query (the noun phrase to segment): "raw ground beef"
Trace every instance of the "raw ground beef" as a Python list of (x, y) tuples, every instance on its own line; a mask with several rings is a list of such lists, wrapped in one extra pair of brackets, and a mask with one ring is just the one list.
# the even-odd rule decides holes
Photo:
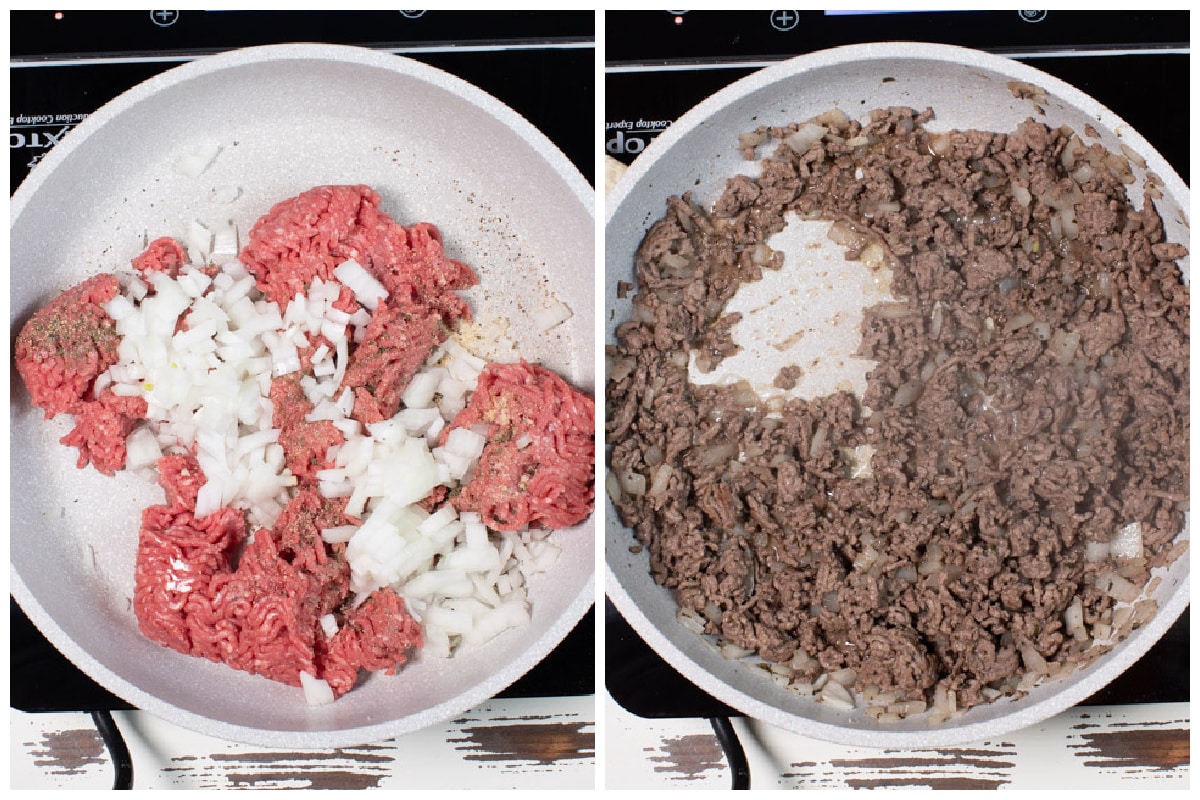
[[(834, 113), (817, 119), (832, 136), (791, 149), (798, 126), (755, 132), (777, 146), (757, 178), (735, 177), (709, 212), (686, 196), (673, 197), (636, 252), (633, 319), (621, 324), (609, 352), (608, 435), (615, 507), (648, 552), (654, 580), (672, 589), (682, 609), (708, 632), (782, 666), (796, 684), (848, 668), (862, 691), (924, 702), (953, 691), (960, 709), (1028, 688), (1028, 678), (1074, 668), (1108, 649), (1103, 632), (1121, 633), (1153, 614), (1153, 601), (1141, 601), (1131, 621), (1114, 610), (1114, 596), (1144, 584), (1152, 567), (1171, 562), (1187, 546), (1174, 544), (1189, 497), (1189, 293), (1175, 262), (1187, 250), (1165, 241), (1150, 179), (1140, 212), (1125, 197), (1129, 165), (1067, 131), (1028, 120), (1011, 134), (971, 131), (931, 134), (923, 126), (933, 113), (896, 108), (872, 113), (864, 125)], [(862, 398), (846, 393), (768, 405), (747, 386), (693, 385), (688, 379), (689, 352), (711, 365), (735, 349), (724, 305), (741, 285), (781, 262), (759, 245), (784, 226), (786, 211), (835, 222), (852, 259), (875, 246), (892, 269), (894, 302), (867, 310), (861, 354), (877, 362)], [(1142, 555), (1110, 556), (1113, 538), (1129, 525), (1141, 535)]]
[(115, 275), (99, 275), (65, 291), (35, 313), (22, 328), (15, 343), (16, 366), (34, 404), (44, 410), (47, 419), (61, 413), (74, 413), (81, 403), (87, 402), (96, 378), (118, 359), (119, 338), (114, 322), (103, 309), (103, 304), (115, 297), (120, 288)]
[(80, 403), (74, 413), (75, 425), (71, 432), (60, 439), (61, 443), (78, 448), (79, 452), (77, 466), (82, 469), (90, 464), (102, 474), (110, 476), (124, 467), (126, 460), (126, 438), (145, 417), (148, 406), (143, 398), (117, 395), (110, 389), (105, 389), (95, 401)]
[[(348, 259), (355, 259), (389, 291), (386, 302), (374, 312), (365, 338), (352, 353), (342, 388), (351, 388), (355, 397), (354, 418), (365, 424), (389, 418), (399, 409), (400, 397), (411, 378), (438, 344), (443, 342), (461, 319), (470, 319), (470, 308), (456, 292), (479, 282), (471, 267), (445, 256), (437, 228), (424, 222), (405, 229), (378, 208), (381, 196), (367, 186), (319, 186), (277, 204), (250, 230), (250, 239), (239, 256), (256, 277), (258, 289), (282, 307), (298, 293), (306, 294), (312, 279), (335, 280), (333, 270)], [(344, 288), (337, 307), (352, 313), (360, 307), (348, 288)]]
[(62, 413), (75, 415), (75, 427), (60, 442), (79, 449), (78, 467), (83, 468), (90, 463), (103, 474), (111, 475), (125, 465), (125, 438), (146, 412), (146, 403), (141, 398), (117, 397), (110, 390), (95, 396), (95, 379), (117, 360), (119, 339), (114, 322), (102, 306), (117, 294), (120, 285), (113, 275), (99, 275), (63, 292), (41, 309), (22, 327), (15, 344), (16, 366), (34, 404), (43, 409), (47, 419)]
[[(205, 477), (193, 452), (169, 452), (156, 462), (166, 502), (143, 511), (136, 565), (134, 610), (143, 634), (165, 646), (299, 687), (301, 671), (326, 680), (337, 696), (353, 688), (361, 670), (395, 672), (422, 644), (422, 629), (390, 587), (358, 599), (351, 590), (345, 543), (325, 543), (320, 530), (360, 523), (345, 513), (346, 499), (326, 499), (318, 490), (317, 471), (333, 466), (328, 451), (346, 439), (332, 421), (305, 419), (315, 409), (303, 386), (317, 348), (338, 349), (321, 335), (299, 350), (300, 371), (272, 377), (269, 394), (273, 426), (297, 489), (273, 526), (250, 530), (243, 511), (227, 507), (197, 519), (195, 512)], [(457, 292), (478, 282), (472, 269), (445, 256), (437, 228), (424, 222), (405, 229), (377, 208), (381, 197), (367, 186), (321, 186), (278, 204), (254, 226), (240, 255), (264, 295), (283, 309), (315, 279), (334, 280), (333, 270), (349, 258), (358, 261), (389, 293), (373, 312), (361, 340), (351, 343), (339, 394), (348, 389), (355, 399), (353, 419), (366, 424), (393, 417), (410, 380), (471, 310)], [(523, 364), (491, 366), (461, 424), (488, 424), (496, 436), (477, 484), (468, 484), (462, 503), (504, 520), (506, 531), (528, 524), (567, 528), (585, 518), (593, 505), (594, 403), (547, 370)], [(80, 449), (79, 463), (109, 474), (125, 466), (126, 438), (148, 412), (144, 399), (95, 390), (96, 378), (117, 361), (120, 338), (103, 306), (119, 292), (117, 277), (104, 274), (59, 295), (26, 323), (16, 341), (16, 365), (34, 401), (47, 415), (73, 413), (77, 426), (61, 441)], [(176, 277), (189, 255), (175, 239), (156, 238), (131, 264), (143, 280), (158, 271)], [(354, 293), (344, 285), (334, 307), (352, 316), (362, 308)], [(320, 618), (334, 616), (338, 633), (327, 637)], [(446, 500), (443, 486), (425, 501), (430, 509)], [(187, 330), (186, 311), (176, 329)]]
[(421, 222), (407, 229), (379, 209), (380, 195), (368, 186), (319, 186), (277, 204), (250, 230), (250, 240), (239, 256), (258, 280), (258, 287), (267, 297), (283, 306), (297, 294), (305, 295), (313, 277), (334, 281), (333, 270), (347, 259), (353, 259), (373, 273), (389, 292), (389, 300), (436, 309), (450, 328), (461, 318), (470, 319), (469, 306), (454, 292), (475, 285), (479, 280), (469, 266), (445, 256), (437, 227)]
[(401, 396), (412, 378), (424, 363), (433, 349), (447, 338), (448, 331), (439, 313), (432, 309), (402, 304), (405, 300), (397, 300), (378, 309), (372, 316), (363, 341), (354, 348), (341, 387), (353, 389), (355, 400), (352, 417), (362, 423), (367, 424), (391, 418), (401, 407)]
[(375, 591), (360, 605), (349, 612), (345, 622), (328, 644), (324, 658), (323, 676), (337, 695), (343, 693), (353, 686), (359, 670), (384, 671), (388, 674), (395, 674), (397, 668), (405, 663), (410, 652), (422, 647), (422, 634), (420, 626), (408, 613), (400, 596), (390, 589)]
[(443, 434), (443, 442), (452, 428), (485, 425), (487, 442), (474, 475), (452, 502), (458, 510), (479, 512), (485, 524), (496, 530), (510, 531), (533, 525), (557, 530), (577, 524), (588, 517), (594, 505), (594, 400), (574, 389), (556, 374), (539, 366), (523, 362), (514, 364), (490, 364), (481, 375), (471, 401)]
[(315, 483), (317, 472), (330, 466), (326, 458), (326, 453), (331, 446), (343, 444), (345, 438), (331, 420), (306, 421), (306, 416), (313, 411), (314, 405), (308, 398), (301, 385), (302, 373), (292, 373), (273, 378), (269, 395), (273, 408), (272, 425), (280, 430), (279, 443), (283, 449), (288, 469), (302, 482)]
[[(196, 493), (204, 481), (198, 464), (188, 456), (164, 456), (159, 475), (170, 502), (144, 511), (136, 565), (134, 608), (143, 634), (164, 646), (299, 687), (301, 671), (328, 681), (336, 696), (352, 689), (361, 669), (393, 671), (423, 644), (420, 628), (393, 590), (377, 591), (355, 609), (344, 543), (324, 543), (319, 530), (348, 523), (343, 500), (327, 500), (314, 489), (302, 489), (287, 506), (272, 529), (261, 528), (249, 535), (241, 512), (227, 508), (199, 519), (193, 516)], [(341, 629), (330, 639), (318, 621), (327, 613), (338, 617)]]
[(170, 237), (161, 237), (151, 242), (143, 253), (132, 260), (132, 265), (143, 278), (147, 278), (152, 272), (164, 272), (172, 277), (176, 277), (181, 267), (188, 263), (188, 256), (182, 245), (176, 240)]

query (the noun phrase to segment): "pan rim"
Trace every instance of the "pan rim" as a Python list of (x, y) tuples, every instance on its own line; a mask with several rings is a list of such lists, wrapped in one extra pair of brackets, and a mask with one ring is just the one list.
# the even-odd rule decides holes
[[(871, 747), (899, 747), (961, 744), (1034, 724), (1072, 706), (1099, 690), (1144, 654), (1178, 618), (1189, 604), (1190, 576), (1186, 553), (1179, 584), (1151, 621), (1130, 635), (1105, 657), (1102, 670), (1091, 667), (1078, 682), (1001, 717), (963, 724), (913, 729), (860, 728), (829, 723), (791, 713), (748, 694), (713, 674), (655, 625), (634, 598), (626, 580), (641, 580), (641, 574), (625, 578), (613, 564), (619, 554), (609, 545), (610, 534), (629, 531), (621, 523), (606, 496), (606, 539), (605, 593), (617, 609), (650, 647), (686, 678), (721, 701), (751, 717), (789, 731), (840, 744)], [(1190, 190), (1173, 168), (1139, 132), (1108, 108), (1068, 83), (1014, 59), (960, 46), (912, 41), (893, 41), (839, 46), (797, 56), (749, 74), (708, 96), (655, 137), (626, 169), (609, 194), (605, 218), (606, 234), (613, 227), (622, 207), (655, 166), (673, 147), (729, 106), (761, 90), (778, 85), (801, 74), (827, 68), (881, 61), (941, 62), (960, 67), (975, 67), (1038, 85), (1048, 94), (1114, 129), (1121, 127), (1123, 141), (1145, 158), (1149, 168), (1163, 180), (1165, 192), (1186, 214), (1190, 208)], [(1177, 538), (1191, 538), (1189, 513)], [(614, 258), (612, 247), (606, 247), (606, 260)], [(611, 343), (611, 326), (604, 340)], [(691, 635), (698, 646), (702, 637)]]
[[(420, 82), (447, 93), (481, 110), (522, 140), (549, 167), (578, 204), (575, 214), (586, 212), (593, 227), (596, 219), (594, 190), (580, 171), (544, 133), (506, 104), (475, 85), (448, 72), (401, 55), (355, 46), (300, 42), (240, 48), (204, 57), (173, 67), (134, 86), (109, 101), (82, 122), (40, 161), (14, 193), (10, 206), (10, 233), (23, 219), (41, 187), (77, 150), (86, 147), (90, 137), (124, 112), (168, 89), (224, 71), (283, 61), (341, 64), (376, 69)], [(39, 600), (10, 557), (10, 593), (38, 629), (72, 662), (103, 686), (138, 707), (188, 729), (227, 740), (265, 746), (310, 747), (349, 747), (377, 741), (431, 726), (482, 703), (510, 685), (550, 653), (583, 618), (595, 602), (596, 582), (594, 551), (590, 550), (588, 576), (557, 618), (531, 642), (506, 669), (497, 669), (485, 680), (436, 705), (392, 720), (321, 730), (282, 730), (258, 728), (221, 721), (176, 706), (129, 682), (96, 659), (63, 630)], [(598, 528), (598, 514), (585, 524)], [(590, 365), (593, 353), (582, 356)]]

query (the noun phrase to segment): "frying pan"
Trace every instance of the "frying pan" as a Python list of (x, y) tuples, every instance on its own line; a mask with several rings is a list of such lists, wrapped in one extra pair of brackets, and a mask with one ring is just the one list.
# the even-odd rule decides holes
[[(594, 391), (593, 273), (595, 204), (590, 186), (561, 152), (523, 118), (483, 91), (447, 73), (401, 57), (359, 48), (314, 44), (290, 44), (234, 50), (177, 67), (130, 89), (83, 122), (39, 163), (12, 198), (10, 336), (56, 293), (94, 274), (128, 265), (149, 238), (183, 234), (188, 220), (231, 219), (243, 233), (274, 203), (322, 183), (367, 183), (382, 194), (382, 208), (403, 225), (428, 220), (439, 227), (449, 256), (473, 265), (481, 283), (465, 294), (481, 327), (497, 334), (483, 349), (504, 353), (510, 340), (524, 357), (553, 369), (585, 393)], [(594, 603), (595, 533), (592, 520), (552, 535), (563, 552), (554, 568), (530, 582), (531, 624), (448, 661), (418, 657), (395, 677), (373, 674), (332, 705), (308, 708), (300, 690), (163, 648), (139, 635), (130, 603), (140, 511), (162, 500), (161, 490), (135, 475), (104, 476), (74, 467), (74, 451), (57, 444), (69, 420), (44, 421), (13, 372), (11, 407), (11, 590), (21, 607), (52, 644), (101, 685), (138, 707), (200, 733), (263, 746), (337, 748), (381, 740), (445, 720), (493, 696), (527, 672), (559, 643)], [(198, 176), (178, 172), (175, 162), (205, 145), (221, 148), (212, 164)], [(572, 318), (544, 333), (537, 313), (560, 302), (573, 311)]]
[[(605, 341), (613, 343), (615, 327), (630, 316), (630, 300), (617, 298), (617, 281), (632, 281), (634, 253), (649, 224), (663, 215), (667, 196), (690, 190), (698, 203), (708, 208), (731, 175), (747, 170), (737, 146), (738, 134), (766, 126), (801, 122), (835, 107), (854, 118), (887, 106), (933, 107), (936, 117), (929, 129), (972, 128), (1007, 132), (1028, 117), (1081, 131), (1090, 122), (1110, 151), (1125, 145), (1145, 158), (1146, 169), (1138, 169), (1129, 194), (1139, 206), (1145, 170), (1154, 171), (1164, 182), (1163, 197), (1157, 204), (1170, 241), (1188, 244), (1189, 190), (1163, 158), (1130, 126), (1090, 97), (1058, 79), (1010, 59), (958, 47), (906, 42), (845, 46), (798, 57), (745, 77), (702, 102), (667, 129), (634, 161), (608, 196), (605, 239)], [(723, 658), (711, 645), (676, 622), (676, 604), (670, 592), (650, 579), (647, 554), (630, 552), (635, 541), (608, 502), (605, 521), (606, 593), (628, 622), (663, 659), (700, 688), (742, 713), (792, 732), (843, 744), (877, 747), (909, 747), (959, 744), (996, 736), (1038, 722), (1088, 697), (1137, 661), (1173, 623), (1189, 603), (1189, 564), (1186, 554), (1166, 570), (1155, 570), (1163, 579), (1152, 594), (1159, 607), (1157, 616), (1087, 668), (1039, 685), (1024, 696), (974, 707), (937, 726), (920, 717), (880, 724), (861, 709), (839, 710), (776, 685), (751, 664)], [(829, 296), (822, 274), (837, 265), (825, 263), (803, 276), (792, 272), (775, 290), (808, 298), (810, 289), (819, 295), (818, 322), (840, 312), (859, 313), (868, 296)], [(753, 382), (768, 383), (784, 362), (772, 347), (761, 348), (757, 375), (741, 375)], [(1014, 80), (1043, 90), (1013, 92)], [(1178, 538), (1189, 539), (1190, 514)], [(1180, 261), (1186, 281), (1189, 260)], [(849, 356), (854, 342), (839, 354)]]

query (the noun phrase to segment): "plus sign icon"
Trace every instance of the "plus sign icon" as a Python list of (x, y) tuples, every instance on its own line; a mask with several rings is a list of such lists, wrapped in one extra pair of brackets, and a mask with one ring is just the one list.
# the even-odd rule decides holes
[(152, 10), (149, 15), (154, 24), (160, 27), (167, 27), (174, 24), (179, 19), (180, 11), (160, 10)]
[(770, 13), (770, 20), (773, 28), (780, 31), (789, 31), (795, 28), (799, 22), (799, 14), (795, 11), (777, 10)]

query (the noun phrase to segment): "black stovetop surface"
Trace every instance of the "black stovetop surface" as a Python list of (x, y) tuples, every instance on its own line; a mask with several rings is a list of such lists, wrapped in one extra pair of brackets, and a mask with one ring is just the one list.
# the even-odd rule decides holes
[[(973, 47), (1020, 59), (1071, 84), (1100, 101), (1143, 134), (1186, 182), (1189, 176), (1190, 132), (1187, 113), (1189, 93), (1189, 25), (1187, 12), (869, 12), (831, 16), (819, 11), (779, 12), (759, 11), (613, 12), (606, 13), (605, 152), (628, 164), (665, 126), (659, 123), (672, 121), (716, 91), (766, 65), (796, 55), (838, 45), (887, 40), (927, 41)], [(737, 712), (692, 684), (651, 650), (608, 600), (605, 605), (605, 685), (612, 697), (630, 713), (652, 718), (737, 716)], [(1129, 670), (1084, 703), (1111, 704), (1189, 701), (1189, 614), (1187, 610), (1158, 643)], [(780, 14), (795, 14), (787, 31), (774, 24)]]
[(551, 139), (590, 181), (594, 172), (594, 16), (589, 12), (528, 11), (524, 12), (305, 12), (181, 11), (167, 27), (154, 24), (151, 12), (23, 11), (11, 13), (10, 124), (11, 193), (45, 152), (85, 116), (130, 87), (187, 60), (238, 47), (293, 42), (315, 42), (361, 46), (396, 53), (457, 75), (506, 103)]
[[(606, 153), (628, 164), (665, 126), (712, 93), (770, 63), (828, 47), (875, 41), (918, 41), (966, 46), (1013, 57), (1063, 80), (1098, 100), (1143, 134), (1186, 180), (1189, 174), (1189, 12), (1132, 11), (1106, 12), (1047, 11), (1039, 21), (1026, 22), (1019, 11), (964, 11), (840, 14), (831, 17), (822, 11), (610, 12), (606, 15), (606, 92), (604, 104)], [(784, 31), (774, 27), (778, 14), (794, 14), (795, 26)]]
[[(170, 25), (155, 24), (150, 12), (20, 11), (11, 13), (10, 120), (11, 191), (15, 191), (37, 160), (83, 118), (128, 88), (184, 61), (236, 47), (302, 41), (364, 46), (412, 57), (469, 81), (513, 108), (549, 137), (590, 182), (594, 175), (594, 15), (590, 12), (297, 12), (176, 12)], [(82, 711), (127, 709), (132, 706), (100, 686), (59, 653), (43, 636), (10, 597), (10, 705), (24, 711)], [(593, 608), (554, 652), (499, 696), (503, 697), (586, 696), (595, 692), (595, 612)]]

